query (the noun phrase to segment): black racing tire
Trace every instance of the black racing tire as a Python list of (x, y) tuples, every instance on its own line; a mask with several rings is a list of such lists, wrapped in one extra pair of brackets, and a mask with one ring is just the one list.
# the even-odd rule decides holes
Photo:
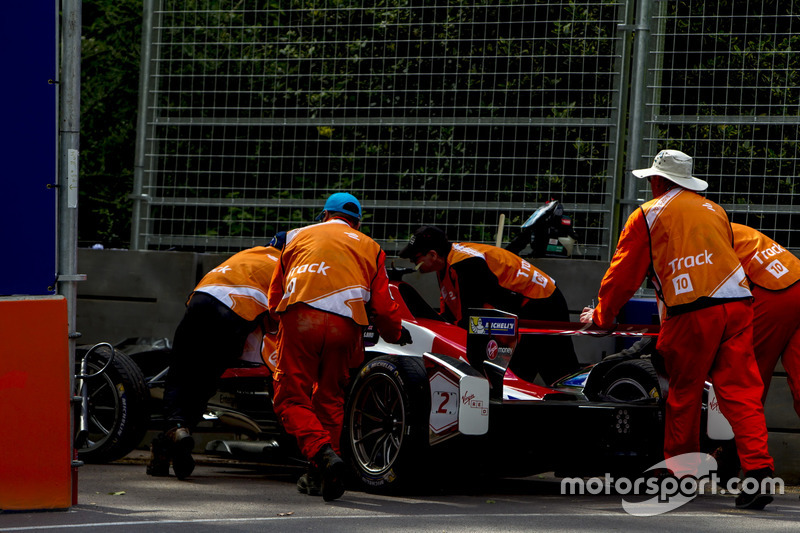
[[(78, 450), (78, 458), (86, 463), (105, 463), (117, 460), (127, 455), (141, 443), (147, 431), (150, 419), (149, 390), (141, 370), (129, 356), (119, 350), (114, 350), (114, 358), (110, 366), (101, 374), (85, 380), (88, 388), (88, 406), (89, 418), (88, 437)], [(111, 349), (106, 346), (100, 346), (89, 354), (87, 375), (93, 375), (105, 366), (111, 355)], [(80, 361), (87, 352), (86, 348), (79, 348), (76, 360), (76, 375), (80, 373)], [(80, 403), (75, 410), (75, 432), (79, 431)]]
[(629, 402), (652, 399), (661, 397), (658, 375), (651, 362), (647, 359), (634, 359), (621, 362), (609, 370), (603, 377), (601, 388), (601, 396), (607, 400), (622, 402)]
[(381, 355), (367, 362), (356, 376), (352, 385), (345, 412), (343, 439), (343, 450), (351, 466), (360, 488), (369, 492), (395, 494), (414, 487), (424, 474), (430, 449), (428, 440), (430, 403), (430, 390), (426, 372), (421, 358), (407, 356)]

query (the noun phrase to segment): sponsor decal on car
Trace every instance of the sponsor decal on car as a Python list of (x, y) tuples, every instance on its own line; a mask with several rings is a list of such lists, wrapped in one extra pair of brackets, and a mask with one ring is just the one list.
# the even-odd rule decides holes
[(461, 400), (462, 404), (471, 408), (480, 410), (481, 415), (486, 416), (488, 415), (488, 407), (485, 406), (483, 401), (476, 398), (476, 394), (467, 391), (462, 395)]
[(516, 321), (514, 318), (492, 317), (470, 317), (469, 327), (470, 326), (469, 332), (473, 334), (507, 335), (509, 336), (516, 335)]
[(440, 372), (436, 372), (430, 379), (431, 401), (431, 411), (429, 421), (430, 430), (436, 434), (439, 434), (458, 425), (459, 389), (458, 384), (447, 376)]
[(496, 341), (492, 338), (487, 345), (486, 350), (487, 357), (489, 360), (493, 360), (497, 357), (498, 349), (498, 345)]

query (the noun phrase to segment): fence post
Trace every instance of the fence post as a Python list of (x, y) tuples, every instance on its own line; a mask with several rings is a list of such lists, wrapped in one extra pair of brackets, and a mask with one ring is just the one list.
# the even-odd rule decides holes
[(638, 181), (630, 171), (638, 167), (642, 154), (642, 142), (645, 119), (645, 97), (647, 74), (647, 66), (650, 42), (650, 10), (653, 0), (637, 0), (637, 13), (635, 29), (635, 40), (633, 52), (633, 68), (631, 82), (629, 140), (626, 161), (624, 195), (621, 201), (623, 221), (627, 218), (640, 203), (637, 199)]
[[(58, 226), (57, 291), (66, 301), (66, 352), (69, 372), (68, 383), (70, 398), (74, 389), (73, 369), (76, 339), (80, 336), (76, 327), (77, 283), (86, 277), (77, 273), (80, 124), (80, 103), (82, 0), (63, 0), (60, 30), (61, 37), (60, 102), (58, 114), (59, 136), (59, 147), (57, 220)], [(67, 443), (72, 453), (71, 439), (73, 434), (72, 417), (69, 417)], [(77, 504), (77, 487), (73, 482), (72, 491), (72, 503)], [(76, 483), (77, 473), (73, 468), (72, 475)]]
[(147, 249), (146, 243), (140, 243), (142, 232), (141, 227), (143, 210), (147, 209), (146, 197), (143, 193), (144, 177), (144, 170), (146, 158), (147, 132), (148, 119), (150, 115), (147, 105), (151, 83), (151, 68), (154, 0), (144, 0), (141, 43), (141, 60), (138, 97), (139, 96), (137, 119), (133, 181), (133, 189), (130, 198), (132, 202), (132, 215), (130, 249), (134, 250)]
[(59, 132), (60, 142), (59, 152), (58, 241), (58, 293), (66, 297), (70, 342), (70, 355), (76, 335), (75, 329), (77, 282), (83, 278), (77, 274), (77, 233), (78, 211), (78, 178), (79, 172), (78, 161), (80, 134), (80, 72), (81, 50), (81, 0), (64, 0), (61, 27), (61, 47), (62, 51), (60, 81)]
[(620, 225), (621, 201), (625, 183), (626, 124), (630, 107), (629, 96), (629, 88), (631, 77), (631, 63), (630, 59), (632, 52), (631, 35), (634, 29), (632, 22), (636, 0), (627, 0), (624, 5), (623, 23), (618, 25), (617, 30), (622, 36), (619, 47), (619, 59), (616, 65), (616, 70), (619, 74), (615, 87), (617, 115), (613, 130), (614, 148), (611, 156), (612, 164), (609, 174), (612, 180), (610, 186), (611, 194), (609, 204), (609, 214), (606, 220), (605, 254), (601, 258), (606, 261), (611, 260), (620, 231)]

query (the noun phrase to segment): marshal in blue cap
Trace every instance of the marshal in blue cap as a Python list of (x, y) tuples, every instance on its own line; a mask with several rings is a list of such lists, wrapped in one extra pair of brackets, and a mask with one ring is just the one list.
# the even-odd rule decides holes
[(360, 220), (361, 216), (361, 207), (359, 201), (352, 194), (340, 192), (332, 194), (327, 200), (322, 211), (314, 220), (318, 221), (323, 219), (326, 212), (332, 213), (337, 212), (348, 215)]

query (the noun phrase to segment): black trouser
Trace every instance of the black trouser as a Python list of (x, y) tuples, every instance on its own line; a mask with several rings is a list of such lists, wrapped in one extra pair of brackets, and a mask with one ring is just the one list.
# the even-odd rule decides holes
[(165, 381), (164, 402), (165, 431), (179, 424), (193, 431), (201, 420), (208, 401), (216, 392), (219, 378), (242, 354), (246, 338), (257, 327), (257, 322), (246, 321), (215, 298), (202, 292), (196, 292), (192, 296), (184, 315), (175, 332), (169, 370)]
[[(571, 337), (567, 336), (526, 334), (521, 336), (509, 366), (512, 371), (521, 378), (532, 382), (539, 373), (548, 386), (563, 376), (576, 372), (580, 368)], [(570, 322), (568, 306), (564, 297), (560, 290), (556, 288), (553, 294), (547, 298), (529, 300), (520, 310), (518, 314), (519, 318), (524, 319)]]

